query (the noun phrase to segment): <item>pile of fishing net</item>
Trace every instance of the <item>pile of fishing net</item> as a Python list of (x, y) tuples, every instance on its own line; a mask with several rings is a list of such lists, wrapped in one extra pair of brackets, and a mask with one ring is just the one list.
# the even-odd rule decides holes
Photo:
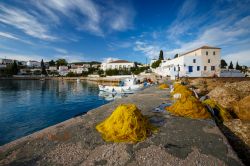
[(209, 106), (211, 108), (215, 111), (217, 112), (214, 112), (214, 115), (219, 117), (222, 121), (228, 121), (232, 119), (232, 117), (228, 111), (219, 104), (213, 100), (211, 99), (207, 99), (202, 102), (202, 103)]
[(169, 88), (169, 85), (165, 84), (161, 84), (161, 86), (160, 84), (158, 88), (161, 89), (165, 89)]
[(102, 138), (106, 141), (119, 142), (131, 142), (135, 143), (141, 141), (145, 139), (154, 132), (156, 131), (156, 128), (152, 126), (149, 122), (147, 118), (142, 115), (140, 110), (133, 104), (122, 104), (118, 106), (108, 118), (96, 126), (96, 129), (102, 134)]
[(172, 95), (176, 94), (180, 94), (181, 96), (186, 97), (193, 95), (193, 92), (185, 86), (178, 83), (175, 83), (174, 85), (174, 89), (171, 93)]
[(180, 98), (177, 99), (174, 104), (170, 106), (165, 108), (168, 111), (177, 116), (181, 116), (190, 118), (199, 119), (204, 119), (211, 118), (211, 116), (202, 103), (194, 96), (192, 91), (187, 88), (186, 86), (180, 84), (176, 84), (174, 85), (174, 89), (171, 95), (180, 94)]

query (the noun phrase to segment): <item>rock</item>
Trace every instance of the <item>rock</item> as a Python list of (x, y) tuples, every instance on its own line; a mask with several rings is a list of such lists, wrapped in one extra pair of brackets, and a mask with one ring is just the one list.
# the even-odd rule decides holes
[(241, 100), (235, 105), (234, 106), (234, 111), (237, 116), (242, 120), (245, 120), (250, 121), (250, 95), (246, 97)]
[(216, 101), (222, 106), (227, 109), (228, 109), (232, 110), (234, 105), (239, 101), (250, 94), (250, 81), (240, 81), (242, 82), (227, 83), (222, 86), (218, 86), (211, 91), (209, 92), (208, 96), (212, 99)]
[(248, 145), (249, 147), (250, 145), (250, 122), (239, 120), (241, 119), (234, 119), (234, 120), (226, 122), (223, 124), (226, 126), (236, 135), (244, 141), (244, 143)]

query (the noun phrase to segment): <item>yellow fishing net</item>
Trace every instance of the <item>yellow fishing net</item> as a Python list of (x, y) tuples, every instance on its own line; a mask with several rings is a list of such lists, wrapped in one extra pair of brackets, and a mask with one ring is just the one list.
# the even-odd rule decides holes
[(177, 94), (181, 94), (181, 97), (176, 100), (174, 104), (170, 106), (165, 108), (168, 111), (177, 116), (181, 116), (190, 118), (199, 119), (204, 119), (211, 118), (211, 116), (210, 114), (198, 99), (195, 97), (194, 96), (193, 92), (185, 86), (178, 83), (175, 83), (173, 92), (171, 93), (172, 95)]
[(160, 84), (158, 88), (160, 89), (164, 89), (169, 88), (169, 85), (165, 84), (161, 84), (161, 86)]
[(122, 104), (118, 106), (108, 118), (96, 126), (96, 129), (102, 134), (102, 138), (106, 141), (119, 142), (131, 142), (135, 143), (141, 141), (142, 141), (153, 132), (155, 132), (157, 129), (150, 124), (147, 118), (143, 116), (138, 108), (133, 104)]
[(182, 97), (179, 99), (172, 105), (168, 107), (166, 107), (166, 110), (172, 113), (177, 116), (181, 116), (196, 119), (206, 119), (211, 118), (211, 116), (210, 114), (198, 99), (193, 96), (188, 96), (190, 97)]
[(209, 106), (214, 109), (216, 108), (219, 112), (219, 114), (220, 118), (224, 121), (228, 121), (233, 118), (232, 117), (232, 116), (228, 113), (226, 109), (225, 109), (220, 105), (218, 103), (211, 99), (205, 99), (207, 100), (203, 101), (203, 104), (205, 104)]
[(193, 92), (185, 86), (177, 83), (174, 84), (174, 89), (172, 93), (171, 94), (173, 95), (178, 93), (182, 95), (180, 96), (187, 98), (189, 96), (193, 95)]

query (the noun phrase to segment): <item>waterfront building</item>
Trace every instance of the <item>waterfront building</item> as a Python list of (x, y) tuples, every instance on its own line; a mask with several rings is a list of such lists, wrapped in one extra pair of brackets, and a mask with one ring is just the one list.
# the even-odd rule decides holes
[(77, 74), (82, 74), (82, 72), (88, 72), (88, 67), (87, 69), (86, 65), (71, 65), (71, 67), (70, 71)]
[(170, 76), (172, 80), (173, 79), (177, 77), (208, 77), (219, 76), (220, 72), (221, 49), (221, 48), (214, 47), (208, 46), (203, 46), (201, 47), (193, 50), (182, 54), (178, 54), (178, 57), (168, 60), (163, 60), (159, 67), (152, 70), (156, 73), (163, 76)]
[(7, 65), (13, 64), (15, 60), (11, 59), (6, 59), (0, 58), (0, 64)]
[(59, 66), (58, 73), (59, 71), (59, 75), (65, 76), (69, 73), (68, 66)]
[(49, 70), (52, 71), (57, 71), (57, 67), (55, 66), (49, 66)]
[(28, 68), (29, 67), (33, 67), (37, 68), (41, 67), (41, 63), (37, 61), (29, 60), (27, 63)]
[(116, 61), (104, 62), (101, 64), (101, 69), (105, 71), (109, 69), (119, 69), (117, 70), (124, 69), (130, 69), (131, 67), (135, 67), (135, 66), (134, 62), (130, 62), (125, 60), (114, 60)]

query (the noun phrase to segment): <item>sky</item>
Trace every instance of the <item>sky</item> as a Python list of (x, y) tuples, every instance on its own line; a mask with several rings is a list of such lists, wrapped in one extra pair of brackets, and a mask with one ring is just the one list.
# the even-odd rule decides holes
[(132, 61), (137, 61), (143, 63), (149, 63), (150, 59), (158, 57), (160, 50), (163, 50), (165, 58), (173, 58), (175, 54), (185, 52), (204, 45), (220, 47), (222, 58), (228, 62), (233, 61), (235, 64), (238, 60), (240, 65), (246, 65), (250, 66), (250, 0), (104, 0), (27, 0), (23, 1), (17, 0), (0, 0), (0, 58), (11, 58), (19, 60), (34, 60), (41, 61), (41, 59), (48, 61), (53, 59), (64, 58), (69, 62), (84, 61), (104, 61), (108, 59), (122, 59)]

